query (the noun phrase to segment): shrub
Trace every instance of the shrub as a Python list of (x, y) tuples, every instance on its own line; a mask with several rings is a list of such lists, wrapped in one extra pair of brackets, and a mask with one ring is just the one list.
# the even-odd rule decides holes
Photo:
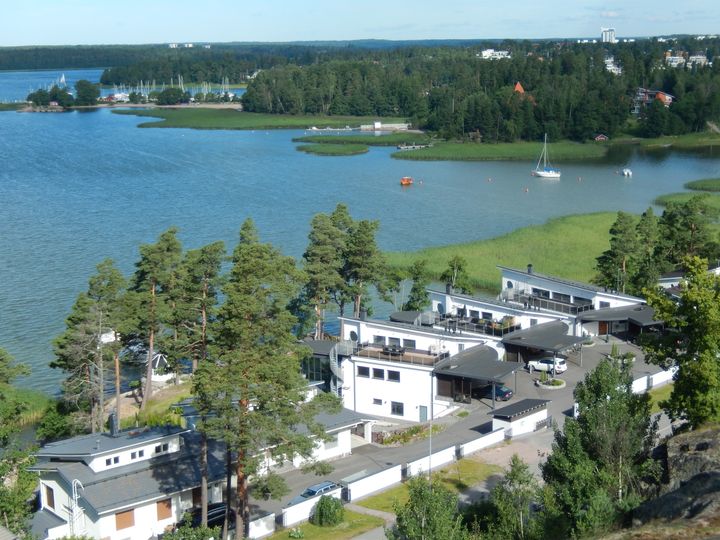
[(313, 524), (324, 527), (337, 525), (342, 522), (344, 515), (344, 508), (341, 501), (339, 499), (329, 496), (324, 495), (319, 500), (311, 520)]
[(300, 528), (296, 527), (292, 529), (291, 528), (288, 534), (289, 538), (296, 539), (300, 539), (304, 538), (304, 533)]

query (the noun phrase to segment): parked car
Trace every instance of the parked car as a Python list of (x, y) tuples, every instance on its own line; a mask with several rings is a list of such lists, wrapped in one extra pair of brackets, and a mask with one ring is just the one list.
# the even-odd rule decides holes
[[(224, 521), (227, 505), (223, 502), (222, 502), (208, 504), (207, 525), (209, 527), (222, 527)], [(180, 523), (189, 523), (191, 527), (200, 527), (202, 520), (202, 512), (201, 508), (194, 508), (185, 515), (185, 519)], [(235, 516), (233, 511), (230, 512), (230, 522), (234, 523)]]
[(566, 359), (560, 358), (544, 357), (539, 359), (531, 360), (527, 363), (527, 368), (531, 373), (534, 371), (541, 371), (552, 372), (554, 367), (555, 373), (564, 373), (567, 369)]
[[(493, 397), (493, 389), (492, 385), (487, 385), (482, 387), (474, 388), (471, 393), (472, 397), (478, 399), (486, 398), (491, 400)], [(504, 385), (495, 385), (495, 401), (508, 401), (513, 395), (513, 391)]]
[(299, 495), (291, 500), (287, 505), (292, 505), (297, 504), (309, 499), (323, 495), (338, 488), (339, 486), (333, 482), (329, 481), (325, 481), (320, 483), (310, 486)]

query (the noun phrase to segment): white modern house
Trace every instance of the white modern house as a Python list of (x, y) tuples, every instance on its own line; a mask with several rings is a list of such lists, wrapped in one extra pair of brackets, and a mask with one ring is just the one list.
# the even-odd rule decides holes
[[(144, 540), (162, 533), (182, 519), (183, 514), (200, 503), (199, 434), (176, 427), (131, 430), (113, 435), (107, 433), (85, 435), (45, 445), (37, 453), (37, 463), (31, 468), (39, 474), (40, 510), (33, 516), (32, 533), (40, 539), (51, 539), (74, 535), (113, 540)], [(224, 477), (224, 450), (211, 444), (208, 458), (209, 474), (208, 498), (210, 502), (222, 501), (222, 481)]]

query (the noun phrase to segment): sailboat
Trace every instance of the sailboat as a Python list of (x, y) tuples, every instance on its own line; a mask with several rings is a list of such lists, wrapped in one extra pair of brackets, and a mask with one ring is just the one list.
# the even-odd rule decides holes
[[(560, 170), (553, 168), (549, 162), (547, 148), (547, 134), (545, 134), (543, 148), (535, 169), (531, 171), (531, 175), (543, 178), (560, 178), (561, 174)], [(540, 167), (542, 162), (542, 168)]]

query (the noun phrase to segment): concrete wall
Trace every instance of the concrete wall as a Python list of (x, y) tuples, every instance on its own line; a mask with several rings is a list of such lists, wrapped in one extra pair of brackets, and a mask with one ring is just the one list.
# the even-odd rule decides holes
[(505, 428), (498, 428), (487, 434), (467, 443), (458, 446), (458, 453), (460, 457), (464, 457), (490, 446), (504, 441), (505, 435)]
[(266, 537), (274, 533), (275, 529), (275, 513), (270, 513), (268, 514), (257, 518), (249, 522), (249, 538), (254, 539)]
[(406, 466), (406, 476), (409, 477), (418, 475), (428, 471), (442, 466), (455, 460), (456, 456), (456, 447), (454, 446), (439, 451), (432, 454), (411, 462), (408, 462)]
[[(282, 510), (282, 523), (283, 527), (288, 527), (301, 522), (306, 521), (311, 517), (318, 502), (321, 497), (316, 497), (294, 505), (287, 507)], [(337, 489), (327, 493), (326, 495), (339, 499), (341, 499), (341, 488), (337, 488)]]
[(649, 377), (645, 376), (638, 379), (633, 380), (632, 385), (632, 393), (645, 393), (648, 389), (648, 378)]
[(402, 481), (402, 468), (400, 464), (381, 471), (347, 483), (347, 498), (348, 502), (352, 502), (368, 495), (387, 488)]

